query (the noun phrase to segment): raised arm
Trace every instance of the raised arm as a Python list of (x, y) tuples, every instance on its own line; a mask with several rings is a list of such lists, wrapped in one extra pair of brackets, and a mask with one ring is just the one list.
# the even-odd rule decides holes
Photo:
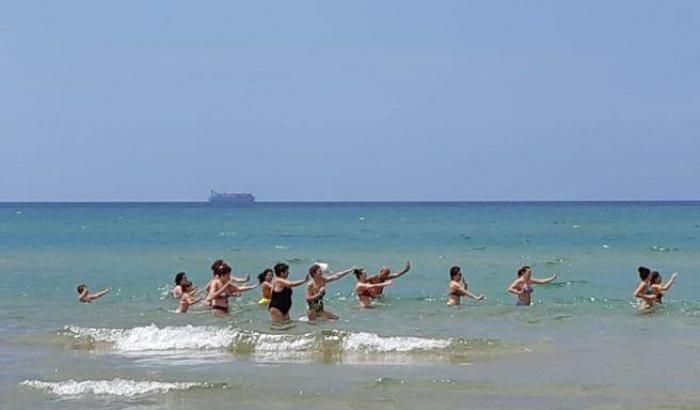
[(406, 273), (411, 269), (411, 265), (410, 261), (407, 261), (405, 266), (404, 269), (397, 273), (392, 275), (389, 275), (388, 279), (389, 279), (393, 280), (398, 278)]
[(556, 274), (548, 278), (543, 279), (531, 278), (531, 282), (534, 284), (536, 284), (541, 285), (550, 283), (555, 280), (557, 279), (558, 275)]
[(351, 272), (357, 267), (354, 266), (346, 270), (330, 274), (331, 275), (325, 276), (324, 275), (325, 280), (330, 283), (342, 278)]
[(677, 273), (673, 273), (671, 277), (668, 282), (661, 287), (664, 292), (669, 290), (672, 286), (676, 279), (678, 275)]

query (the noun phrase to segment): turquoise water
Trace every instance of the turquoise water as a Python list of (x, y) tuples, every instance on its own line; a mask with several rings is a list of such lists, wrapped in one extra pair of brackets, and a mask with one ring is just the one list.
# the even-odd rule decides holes
[[(0, 394), (9, 408), (141, 408), (227, 407), (231, 400), (247, 407), (394, 408), (438, 402), (446, 406), (469, 400), (478, 408), (527, 407), (586, 408), (607, 405), (696, 406), (700, 355), (700, 277), (695, 271), (700, 255), (700, 203), (423, 203), (419, 204), (258, 204), (248, 207), (226, 207), (203, 204), (0, 204), (0, 367)], [(295, 291), (292, 315), (297, 321), (284, 329), (271, 327), (265, 310), (258, 307), (256, 290), (234, 301), (231, 317), (220, 318), (198, 308), (186, 315), (175, 315), (176, 302), (167, 295), (175, 272), (185, 270), (193, 281), (203, 286), (210, 277), (209, 264), (220, 257), (230, 261), (237, 275), (255, 274), (279, 261), (290, 263), (293, 277), (301, 277), (315, 260), (328, 262), (334, 270), (356, 265), (375, 271), (385, 263), (399, 270), (408, 258), (415, 267), (393, 285), (374, 310), (360, 310), (353, 294), (354, 280), (351, 276), (332, 284), (326, 299), (328, 308), (341, 316), (340, 322), (311, 324), (304, 321), (303, 287)], [(663, 308), (651, 315), (638, 314), (632, 299), (638, 265), (654, 267), (667, 277), (674, 271), (681, 273)], [(535, 289), (534, 306), (519, 310), (505, 290), (520, 265), (533, 265), (537, 277), (559, 273), (558, 282)], [(445, 305), (449, 266), (460, 265), (474, 291), (486, 295), (487, 301), (450, 309)], [(85, 282), (93, 290), (112, 285), (113, 292), (93, 305), (78, 305), (75, 285)]]

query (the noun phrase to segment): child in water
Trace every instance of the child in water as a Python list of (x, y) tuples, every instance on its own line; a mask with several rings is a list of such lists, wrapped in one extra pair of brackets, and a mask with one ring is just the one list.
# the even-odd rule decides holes
[(110, 292), (111, 288), (107, 288), (99, 292), (91, 293), (85, 284), (81, 284), (77, 286), (77, 291), (79, 295), (78, 301), (82, 303), (91, 303), (95, 300), (100, 298), (106, 294)]

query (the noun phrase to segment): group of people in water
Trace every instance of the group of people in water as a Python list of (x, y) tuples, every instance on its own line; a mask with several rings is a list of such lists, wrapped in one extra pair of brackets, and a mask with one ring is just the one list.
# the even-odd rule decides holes
[[(366, 308), (371, 307), (372, 300), (381, 296), (384, 288), (391, 285), (393, 281), (409, 271), (412, 265), (407, 261), (405, 268), (394, 274), (389, 267), (383, 267), (377, 275), (369, 276), (365, 270), (354, 266), (340, 272), (329, 272), (327, 263), (314, 263), (304, 278), (297, 280), (290, 280), (290, 267), (285, 263), (278, 263), (271, 269), (266, 269), (258, 275), (261, 297), (258, 303), (267, 306), (271, 319), (276, 322), (290, 320), (290, 312), (292, 305), (292, 289), (308, 283), (306, 290), (307, 313), (309, 321), (321, 318), (328, 320), (335, 320), (339, 317), (325, 307), (324, 300), (328, 285), (353, 272), (357, 280), (355, 291), (362, 306)], [(231, 266), (223, 260), (217, 260), (211, 267), (213, 277), (206, 287), (206, 296), (198, 296), (199, 290), (187, 277), (186, 273), (182, 272), (175, 275), (175, 287), (172, 291), (173, 296), (180, 301), (177, 313), (185, 313), (193, 305), (201, 302), (210, 309), (225, 314), (229, 312), (229, 298), (239, 296), (243, 293), (255, 289), (258, 285), (249, 285), (250, 276), (243, 278), (233, 276)]]
[[(392, 285), (394, 281), (411, 270), (411, 262), (407, 261), (405, 267), (397, 272), (392, 272), (389, 267), (382, 267), (376, 275), (369, 275), (366, 270), (354, 266), (345, 270), (334, 272), (329, 271), (327, 263), (313, 263), (304, 278), (297, 280), (290, 280), (290, 267), (285, 263), (278, 263), (271, 269), (266, 269), (258, 275), (261, 297), (258, 303), (267, 307), (272, 321), (279, 322), (290, 320), (290, 312), (292, 305), (292, 289), (308, 283), (306, 290), (307, 316), (310, 321), (322, 318), (328, 320), (335, 320), (339, 317), (325, 307), (324, 300), (328, 285), (351, 273), (356, 277), (355, 292), (362, 308), (371, 308), (373, 300), (381, 297), (385, 288)], [(199, 288), (190, 281), (185, 272), (176, 273), (172, 294), (179, 302), (177, 313), (186, 313), (191, 306), (201, 303), (209, 309), (222, 314), (229, 314), (229, 298), (239, 296), (243, 293), (257, 288), (259, 286), (249, 284), (250, 274), (244, 278), (234, 276), (232, 267), (225, 260), (215, 260), (211, 267), (213, 277), (206, 287), (204, 294), (200, 295)], [(671, 288), (677, 277), (675, 272), (665, 284), (659, 272), (640, 266), (638, 270), (641, 282), (634, 292), (634, 297), (640, 300), (640, 309), (649, 310), (662, 302), (663, 297)], [(517, 277), (506, 290), (515, 296), (517, 306), (528, 306), (532, 304), (532, 295), (535, 285), (546, 285), (557, 279), (557, 274), (547, 278), (534, 278), (531, 266), (523, 266), (517, 272)], [(480, 301), (486, 297), (472, 292), (459, 266), (454, 266), (449, 269), (448, 305), (460, 305), (462, 297)], [(110, 292), (109, 288), (92, 294), (84, 284), (78, 286), (79, 302), (90, 303)]]

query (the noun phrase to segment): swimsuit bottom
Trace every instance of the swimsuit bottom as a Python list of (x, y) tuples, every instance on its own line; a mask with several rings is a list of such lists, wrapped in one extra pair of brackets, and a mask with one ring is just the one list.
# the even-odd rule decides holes
[(308, 302), (309, 310), (318, 313), (322, 312), (324, 309), (324, 304), (322, 299), (319, 299), (319, 300)]
[(270, 299), (264, 297), (259, 300), (258, 304), (263, 305), (268, 305), (270, 303)]
[(215, 310), (219, 311), (223, 313), (229, 313), (229, 308), (224, 306), (214, 305), (213, 305), (210, 307), (214, 310)]

